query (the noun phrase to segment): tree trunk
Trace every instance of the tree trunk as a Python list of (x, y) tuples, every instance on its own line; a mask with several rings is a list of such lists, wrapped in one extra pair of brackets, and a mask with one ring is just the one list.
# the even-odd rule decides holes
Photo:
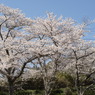
[(45, 91), (45, 95), (49, 95), (48, 92), (48, 87), (46, 81), (44, 79), (44, 85)]
[(13, 82), (10, 82), (9, 80), (9, 95), (14, 95), (14, 87)]
[(83, 93), (78, 94), (81, 95), (83, 95)]
[(45, 95), (49, 95), (47, 90), (45, 88)]
[(50, 86), (47, 81), (47, 79), (43, 78), (44, 79), (44, 83), (45, 95), (50, 95)]
[(78, 95), (84, 95), (84, 92), (79, 92)]

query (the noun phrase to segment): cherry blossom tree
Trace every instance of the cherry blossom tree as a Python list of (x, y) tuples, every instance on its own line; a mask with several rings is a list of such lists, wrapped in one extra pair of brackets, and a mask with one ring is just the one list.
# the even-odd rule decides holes
[[(95, 53), (95, 44), (94, 42), (86, 41), (82, 41), (82, 42), (76, 45), (76, 49), (75, 47), (70, 50), (72, 51), (69, 57), (68, 58), (69, 65), (68, 63), (67, 66), (63, 69), (65, 69), (67, 73), (68, 70), (68, 73), (72, 75), (74, 78), (75, 76), (75, 86), (77, 93), (77, 95), (83, 95), (85, 94), (85, 90), (86, 91), (92, 87), (93, 87), (94, 83), (94, 82), (93, 78), (94, 79), (93, 75), (95, 74), (95, 69), (94, 71), (95, 67), (95, 57), (94, 59)], [(93, 81), (90, 81), (91, 80)]]
[(27, 63), (31, 61), (37, 57), (32, 54), (32, 51), (30, 55), (30, 50), (28, 49), (32, 46), (30, 44), (26, 39), (25, 35), (25, 31), (22, 29), (28, 26), (32, 25), (32, 20), (30, 18), (26, 18), (21, 12), (21, 11), (17, 9), (13, 9), (9, 7), (2, 5), (0, 5), (0, 76), (4, 78), (2, 79), (6, 78), (4, 79), (8, 82), (9, 90), (10, 95), (13, 95), (14, 87), (13, 87), (15, 82), (23, 73), (25, 67)]
[[(31, 40), (36, 44), (32, 46), (36, 51), (35, 50), (35, 54), (39, 55), (38, 60), (35, 60), (34, 62), (35, 64), (39, 64), (40, 66), (44, 83), (45, 91), (45, 95), (50, 95), (50, 91), (51, 87), (49, 84), (51, 84), (51, 81), (49, 81), (53, 78), (48, 75), (50, 74), (49, 70), (51, 70), (47, 68), (47, 62), (49, 62), (51, 60), (54, 64), (52, 68), (53, 72), (54, 71), (51, 75), (55, 76), (56, 68), (60, 62), (60, 56), (64, 58), (68, 57), (71, 51), (71, 47), (72, 48), (76, 47), (76, 44), (80, 42), (84, 32), (88, 32), (84, 29), (85, 27), (85, 25), (83, 24), (76, 24), (74, 20), (70, 18), (66, 18), (64, 19), (61, 17), (57, 18), (53, 13), (47, 13), (47, 17), (43, 18), (39, 18), (35, 19), (32, 26), (30, 27), (26, 27), (25, 29), (28, 33), (26, 34), (29, 34), (27, 39), (30, 40)], [(40, 57), (40, 55), (47, 55), (48, 53), (48, 56), (46, 57)], [(49, 80), (48, 76), (49, 77), (51, 78)]]
[(71, 48), (77, 47), (76, 46), (76, 44), (79, 43), (82, 37), (84, 32), (86, 32), (85, 28), (85, 24), (76, 24), (74, 20), (70, 18), (66, 18), (64, 19), (61, 17), (57, 18), (53, 13), (47, 13), (47, 17), (45, 18), (39, 18), (32, 20), (30, 18), (26, 18), (21, 12), (21, 11), (17, 9), (13, 9), (3, 5), (0, 5), (0, 49), (0, 72), (1, 76), (5, 78), (9, 85), (9, 89), (10, 95), (13, 95), (14, 87), (13, 87), (17, 79), (22, 75), (25, 70), (25, 67), (29, 64), (27, 63), (34, 62), (36, 65), (36, 61), (39, 63), (42, 70), (44, 82), (45, 90), (45, 95), (50, 95), (50, 93), (48, 93), (51, 87), (49, 87), (49, 82), (47, 83), (48, 79), (44, 79), (48, 77), (48, 69), (45, 68), (45, 64), (43, 67), (42, 65), (47, 63), (50, 60), (54, 63), (53, 68), (53, 72), (54, 76), (57, 69), (58, 64), (60, 60), (60, 56), (64, 56), (62, 57), (65, 58), (70, 54)]

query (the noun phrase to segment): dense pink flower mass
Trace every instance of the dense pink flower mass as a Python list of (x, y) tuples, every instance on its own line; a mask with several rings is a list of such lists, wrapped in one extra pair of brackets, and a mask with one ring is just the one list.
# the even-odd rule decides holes
[[(0, 5), (0, 73), (3, 78), (4, 82), (5, 80), (9, 83), (10, 89), (10, 95), (12, 95), (12, 87), (15, 82), (17, 78), (21, 77), (24, 71), (29, 71), (25, 69), (25, 67), (29, 67), (28, 63), (32, 62), (35, 64), (40, 64), (40, 65), (42, 69), (41, 69), (43, 76), (48, 76), (53, 74), (54, 76), (55, 66), (52, 64), (56, 64), (62, 65), (58, 67), (62, 67), (63, 62), (66, 66), (65, 71), (70, 67), (74, 68), (74, 64), (76, 63), (75, 58), (80, 62), (78, 64), (82, 63), (81, 56), (83, 57), (84, 55), (88, 56), (86, 55), (91, 52), (95, 50), (94, 49), (93, 45), (91, 48), (88, 44), (92, 44), (89, 42), (87, 42), (83, 40), (82, 39), (84, 32), (89, 32), (85, 30), (86, 25), (84, 24), (76, 24), (74, 20), (71, 18), (64, 18), (64, 19), (61, 17), (57, 18), (53, 13), (47, 13), (47, 16), (44, 18), (39, 18), (39, 17), (35, 19), (27, 18), (25, 16), (19, 9), (13, 9), (9, 7), (2, 5)], [(52, 69), (50, 73), (47, 71), (46, 73), (44, 68), (43, 70), (43, 64), (46, 64), (50, 59), (52, 68), (51, 66)], [(35, 71), (38, 73), (36, 70), (30, 70), (28, 74), (30, 73), (34, 73)], [(23, 76), (26, 78), (28, 78), (27, 74)], [(78, 54), (79, 59), (77, 59), (76, 55)], [(93, 62), (93, 56), (91, 61), (90, 59), (89, 64), (92, 60)], [(67, 64), (68, 62), (72, 62), (71, 64)], [(87, 48), (87, 52), (82, 50), (86, 50)], [(87, 60), (85, 59), (85, 62), (89, 61)], [(64, 68), (60, 68), (61, 71)], [(72, 56), (72, 60), (70, 59)], [(77, 54), (75, 53), (78, 52)]]

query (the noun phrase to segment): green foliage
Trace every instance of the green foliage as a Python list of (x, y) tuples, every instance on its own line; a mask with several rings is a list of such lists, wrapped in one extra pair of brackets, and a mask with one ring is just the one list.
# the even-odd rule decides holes
[(20, 91), (18, 91), (14, 94), (17, 95), (43, 95), (43, 90), (24, 90)]
[(56, 75), (57, 83), (56, 83), (60, 89), (61, 88), (72, 87), (74, 86), (74, 79), (70, 74), (66, 73), (64, 73), (58, 72)]
[(6, 92), (0, 92), (0, 95), (8, 95), (8, 93)]
[(63, 95), (63, 90), (59, 89), (56, 89), (52, 91), (51, 94), (52, 95)]
[(33, 91), (31, 90), (22, 90), (24, 91), (19, 91), (14, 94), (16, 95), (32, 95)]
[(43, 93), (43, 90), (35, 90), (34, 93), (36, 95), (43, 95), (44, 91)]
[(37, 89), (43, 90), (44, 88), (43, 79), (41, 78), (32, 78), (30, 79), (26, 80), (28, 81), (23, 82), (22, 88), (25, 90), (32, 90), (30, 89), (35, 90), (39, 90)]
[(68, 87), (64, 89), (64, 95), (72, 95), (72, 92), (70, 88)]
[(95, 91), (90, 89), (91, 90), (87, 90), (84, 95), (95, 95)]
[[(75, 77), (67, 73), (63, 73), (57, 72), (56, 77), (56, 81), (55, 86), (51, 93), (51, 95), (77, 95), (77, 92), (75, 87), (74, 80)], [(30, 79), (25, 82), (23, 82), (22, 88), (25, 90), (19, 91), (16, 90), (19, 90), (17, 89), (14, 91), (18, 91), (15, 93), (15, 95), (44, 95), (44, 88), (43, 79), (41, 78), (32, 78)], [(93, 89), (91, 88), (86, 91), (84, 95), (95, 95), (95, 90), (94, 92), (95, 87), (93, 85)], [(2, 87), (0, 91), (0, 95), (8, 95), (8, 93), (4, 93), (9, 91), (7, 90), (9, 89), (5, 90), (4, 90)], [(87, 80), (86, 83), (82, 84), (84, 85), (84, 88), (93, 82), (91, 79), (89, 80)], [(83, 81), (82, 79), (86, 78), (83, 76), (81, 76), (81, 80), (79, 81)], [(20, 83), (19, 81), (18, 85)], [(5, 91), (5, 92), (1, 92), (4, 91)]]

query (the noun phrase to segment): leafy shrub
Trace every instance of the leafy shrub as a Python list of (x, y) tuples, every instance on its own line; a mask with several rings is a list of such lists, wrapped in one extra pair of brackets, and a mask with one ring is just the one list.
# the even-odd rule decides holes
[(87, 90), (84, 95), (95, 95), (95, 91), (93, 90)]
[(43, 90), (35, 90), (34, 94), (37, 95), (43, 95)]
[(67, 95), (72, 95), (72, 92), (70, 88), (68, 87), (64, 89), (64, 94)]
[(8, 95), (8, 93), (6, 92), (0, 92), (0, 95)]
[(14, 94), (16, 95), (32, 95), (32, 90), (26, 90), (22, 91), (19, 91)]
[(32, 89), (33, 90), (39, 90), (37, 89), (43, 90), (44, 89), (44, 85), (43, 80), (42, 78), (36, 78), (38, 79), (32, 78), (28, 79), (27, 81), (23, 82), (22, 88), (25, 90), (31, 89), (30, 90)]
[(51, 94), (52, 95), (60, 95), (64, 92), (60, 89), (56, 89), (52, 91)]

